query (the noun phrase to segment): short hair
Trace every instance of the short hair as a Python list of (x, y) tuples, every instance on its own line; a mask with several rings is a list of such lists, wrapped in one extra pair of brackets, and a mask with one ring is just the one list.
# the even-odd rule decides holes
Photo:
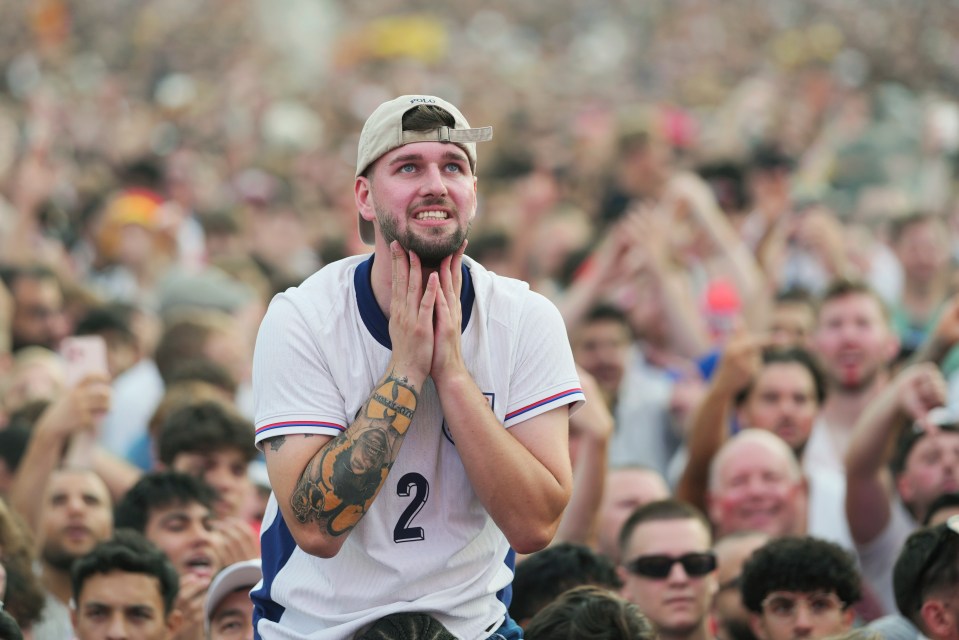
[(141, 535), (134, 531), (121, 529), (116, 531), (111, 539), (98, 544), (87, 554), (74, 562), (71, 572), (72, 595), (75, 602), (80, 605), (80, 594), (87, 579), (97, 574), (108, 574), (115, 571), (144, 574), (158, 579), (165, 616), (172, 611), (179, 587), (179, 579), (175, 568), (167, 556)]
[(894, 245), (898, 243), (906, 232), (913, 227), (929, 222), (936, 222), (943, 224), (942, 217), (927, 211), (914, 211), (892, 220), (889, 226), (889, 235), (890, 243)]
[(776, 293), (773, 301), (775, 305), (784, 304), (800, 304), (809, 307), (811, 311), (815, 309), (816, 301), (814, 296), (809, 290), (799, 286), (794, 286)]
[(893, 584), (896, 603), (900, 613), (922, 630), (926, 630), (920, 610), (931, 593), (948, 588), (952, 591), (959, 583), (959, 534), (947, 522), (938, 525), (919, 529), (910, 534), (901, 549), (893, 569)]
[(0, 640), (23, 640), (23, 634), (15, 618), (5, 611), (0, 610)]
[[(889, 467), (895, 477), (904, 472), (909, 455), (917, 443), (927, 435), (926, 430), (914, 428), (909, 423), (900, 432), (895, 444), (892, 456), (889, 462)], [(937, 428), (941, 431), (952, 433), (959, 433), (959, 424), (953, 423), (939, 424)]]
[[(786, 364), (795, 363), (806, 369), (810, 375), (813, 381), (815, 396), (819, 406), (824, 402), (827, 391), (827, 385), (825, 377), (816, 359), (808, 350), (797, 346), (784, 348), (780, 347), (765, 348), (762, 353), (762, 369), (773, 364)], [(734, 401), (737, 406), (742, 405), (748, 398), (752, 391), (755, 382), (755, 378), (748, 386), (737, 394)]]
[(691, 519), (700, 522), (703, 526), (711, 543), (712, 536), (710, 523), (702, 511), (690, 503), (671, 498), (655, 501), (639, 507), (628, 517), (621, 529), (619, 536), (620, 551), (625, 550), (634, 530), (640, 525), (647, 522)]
[(136, 344), (136, 336), (133, 330), (133, 316), (136, 310), (132, 305), (121, 303), (109, 303), (90, 308), (77, 324), (74, 333), (76, 335), (97, 335), (110, 332), (122, 339), (126, 344)]
[(128, 528), (144, 534), (152, 512), (171, 506), (197, 503), (212, 511), (216, 495), (215, 490), (202, 480), (187, 474), (171, 471), (160, 471), (146, 474), (120, 499), (114, 510), (114, 525), (118, 528)]
[(837, 278), (830, 283), (820, 297), (816, 308), (817, 316), (827, 303), (853, 295), (863, 295), (872, 298), (876, 303), (880, 310), (882, 317), (888, 322), (890, 318), (890, 312), (885, 302), (874, 288), (865, 281), (845, 278)]
[(218, 362), (204, 358), (191, 358), (183, 361), (174, 366), (170, 373), (166, 388), (170, 388), (182, 382), (204, 382), (224, 391), (231, 396), (235, 396), (237, 389), (237, 382), (227, 368)]
[(768, 594), (777, 591), (793, 591), (807, 593), (818, 591), (835, 592), (846, 608), (861, 599), (861, 580), (855, 559), (850, 553), (832, 542), (810, 536), (787, 536), (771, 540), (753, 553), (743, 566), (741, 586), (742, 602), (747, 609), (755, 613), (761, 613), (762, 603)]
[(510, 616), (515, 620), (524, 620), (530, 618), (565, 591), (576, 586), (588, 584), (617, 589), (622, 585), (616, 574), (614, 562), (584, 545), (567, 542), (548, 547), (529, 556), (517, 565), (512, 585), (513, 595), (509, 608)]
[(534, 616), (524, 630), (524, 637), (529, 640), (653, 640), (656, 636), (653, 626), (636, 605), (604, 588), (587, 585), (568, 590)]
[(217, 401), (202, 401), (179, 407), (168, 414), (160, 428), (157, 440), (158, 458), (166, 465), (172, 465), (176, 456), (182, 452), (199, 453), (208, 453), (225, 448), (234, 448), (243, 453), (247, 461), (253, 460), (257, 453), (253, 444), (254, 434), (252, 423), (236, 411)]
[(155, 350), (154, 359), (163, 380), (168, 384), (171, 376), (179, 364), (186, 360), (200, 357), (207, 341), (214, 332), (229, 330), (230, 316), (223, 312), (205, 310), (189, 312), (170, 321), (164, 331)]

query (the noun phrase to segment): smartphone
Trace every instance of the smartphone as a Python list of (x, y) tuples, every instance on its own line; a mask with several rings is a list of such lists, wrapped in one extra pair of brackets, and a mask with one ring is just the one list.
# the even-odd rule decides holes
[(88, 375), (96, 373), (109, 375), (107, 360), (106, 344), (102, 336), (96, 335), (86, 335), (82, 336), (71, 336), (64, 338), (61, 344), (60, 352), (65, 364), (66, 385), (72, 388)]

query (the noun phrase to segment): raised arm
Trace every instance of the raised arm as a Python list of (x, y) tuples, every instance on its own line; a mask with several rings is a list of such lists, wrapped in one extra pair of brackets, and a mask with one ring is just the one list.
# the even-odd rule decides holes
[[(433, 314), (439, 280), (435, 275), (430, 276), (424, 292), (419, 258), (412, 253), (409, 257), (396, 245), (393, 251), (393, 285), (390, 312), (390, 334), (393, 346), (392, 356), (385, 375), (377, 382), (368, 399), (351, 424), (338, 436), (278, 436), (265, 441), (266, 463), (272, 487), (284, 519), (299, 547), (312, 555), (330, 557), (336, 555), (350, 532), (370, 508), (397, 457), (416, 410), (420, 392), (429, 370), (433, 349)], [(333, 464), (341, 459), (348, 460), (348, 464)]]
[(883, 531), (891, 517), (891, 499), (893, 495), (893, 480), (887, 466), (886, 452), (889, 443), (896, 435), (896, 427), (904, 417), (921, 422), (930, 409), (945, 404), (946, 385), (937, 367), (929, 362), (911, 366), (900, 372), (874, 402), (869, 404), (855, 425), (845, 460), (847, 485), (845, 508), (851, 534), (856, 544), (867, 544)]
[(552, 543), (569, 542), (593, 546), (597, 517), (602, 502), (607, 471), (607, 453), (609, 442), (614, 426), (614, 419), (604, 401), (602, 394), (593, 376), (579, 368), (578, 372), (586, 400), (586, 405), (569, 418), (570, 442), (571, 453), (575, 450), (573, 462), (573, 483), (571, 496)]
[(747, 333), (741, 333), (729, 339), (714, 377), (708, 388), (705, 396), (694, 413), (687, 441), (688, 459), (675, 491), (676, 497), (704, 509), (706, 508), (709, 468), (713, 458), (728, 438), (728, 422), (734, 399), (739, 392), (749, 386), (761, 368), (761, 341)]

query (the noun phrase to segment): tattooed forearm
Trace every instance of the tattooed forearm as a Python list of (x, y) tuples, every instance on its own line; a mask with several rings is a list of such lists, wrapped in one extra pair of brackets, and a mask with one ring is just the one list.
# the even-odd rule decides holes
[(291, 497), (291, 508), (296, 519), (302, 524), (316, 522), (328, 535), (339, 536), (352, 529), (371, 506), (398, 455), (403, 439), (411, 423), (418, 399), (417, 390), (404, 378), (398, 378), (390, 374), (373, 391), (366, 405), (349, 428), (324, 446), (309, 463), (298, 481)]
[(286, 440), (286, 436), (276, 436), (268, 440), (271, 451), (279, 451), (282, 446)]

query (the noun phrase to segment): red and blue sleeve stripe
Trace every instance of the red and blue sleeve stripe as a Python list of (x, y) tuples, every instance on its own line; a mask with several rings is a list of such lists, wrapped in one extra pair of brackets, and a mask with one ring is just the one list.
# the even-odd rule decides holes
[(515, 410), (506, 415), (507, 422), (519, 416), (534, 410), (545, 405), (551, 404), (570, 396), (579, 395), (583, 395), (582, 388), (573, 388), (550, 396)]
[(256, 429), (255, 435), (258, 436), (273, 430), (294, 427), (312, 427), (334, 429), (338, 431), (344, 431), (345, 427), (335, 423), (320, 421), (286, 421), (267, 424)]

